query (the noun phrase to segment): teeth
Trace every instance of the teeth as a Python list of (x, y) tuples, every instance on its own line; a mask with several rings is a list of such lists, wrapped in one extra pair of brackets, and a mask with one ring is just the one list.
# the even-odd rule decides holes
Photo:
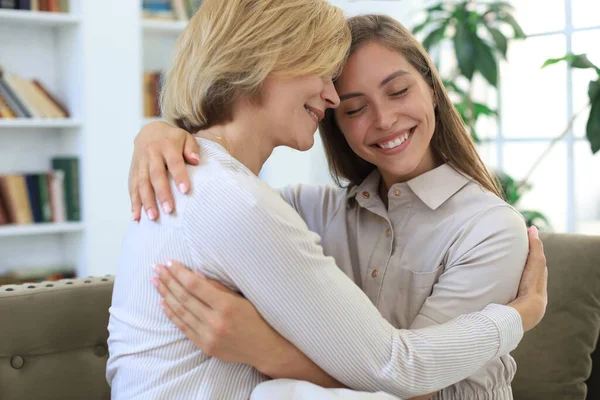
[(378, 144), (376, 145), (379, 147), (385, 149), (392, 149), (397, 147), (401, 145), (408, 137), (410, 133), (408, 130), (404, 135), (402, 135), (395, 139), (390, 141)]
[(313, 111), (312, 111), (306, 107), (305, 106), (306, 111), (311, 115), (314, 116), (314, 117), (318, 122), (319, 118)]

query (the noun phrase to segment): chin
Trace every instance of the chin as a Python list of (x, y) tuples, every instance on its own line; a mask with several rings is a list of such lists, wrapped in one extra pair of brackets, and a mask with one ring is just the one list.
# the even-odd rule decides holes
[(293, 147), (297, 150), (302, 151), (307, 151), (311, 149), (313, 147), (314, 143), (314, 136), (310, 137), (312, 138), (306, 140), (300, 141), (298, 141), (296, 147)]

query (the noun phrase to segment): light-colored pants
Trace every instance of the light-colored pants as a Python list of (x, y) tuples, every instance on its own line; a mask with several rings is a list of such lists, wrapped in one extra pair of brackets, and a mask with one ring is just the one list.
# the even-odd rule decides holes
[(338, 399), (351, 400), (402, 400), (394, 396), (383, 392), (374, 393), (353, 391), (349, 389), (326, 389), (308, 382), (288, 379), (277, 379), (262, 383), (255, 388), (251, 396), (251, 400), (334, 400)]

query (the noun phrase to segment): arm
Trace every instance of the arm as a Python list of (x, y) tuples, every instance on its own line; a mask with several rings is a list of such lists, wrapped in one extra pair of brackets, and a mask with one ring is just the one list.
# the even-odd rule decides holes
[[(228, 189), (220, 182), (204, 182), (195, 199), (186, 206), (184, 222), (189, 238), (198, 237), (198, 230), (207, 230), (200, 234), (204, 242), (188, 241), (194, 257), (209, 249), (220, 267), (212, 271), (216, 278), (239, 288), (256, 307), (266, 321), (335, 379), (353, 388), (370, 391), (381, 390), (404, 397), (409, 397), (438, 390), (470, 375), (491, 359), (509, 352), (516, 346), (522, 334), (521, 320), (513, 308), (491, 305), (481, 312), (459, 317), (445, 324), (415, 331), (395, 330), (379, 313), (363, 292), (337, 268), (332, 258), (324, 257), (316, 235), (308, 231), (297, 215), (278, 205), (267, 207), (239, 187)], [(218, 216), (214, 221), (207, 217), (206, 210), (212, 210)], [(225, 243), (234, 243), (237, 251), (232, 251)]]

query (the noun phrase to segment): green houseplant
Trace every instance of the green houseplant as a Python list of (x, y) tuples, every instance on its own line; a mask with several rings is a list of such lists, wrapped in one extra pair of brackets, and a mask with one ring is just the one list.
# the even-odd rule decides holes
[[(499, 115), (490, 105), (474, 100), (472, 93), (474, 76), (480, 74), (489, 85), (497, 90), (498, 84), (498, 62), (502, 59), (506, 59), (508, 46), (511, 40), (526, 38), (525, 34), (513, 15), (514, 9), (510, 3), (503, 1), (494, 2), (470, 0), (462, 0), (453, 2), (440, 2), (426, 9), (426, 19), (412, 30), (417, 35), (424, 35), (422, 42), (428, 53), (449, 45), (453, 48), (456, 67), (444, 79), (444, 83), (453, 100), (455, 106), (475, 142), (482, 142), (476, 130), (477, 120), (483, 116), (495, 118)], [(590, 114), (587, 125), (586, 135), (595, 154), (600, 148), (600, 69), (589, 61), (585, 55), (569, 54), (561, 58), (549, 59), (544, 66), (566, 60), (572, 68), (594, 68), (598, 74), (598, 79), (590, 82), (588, 93), (590, 100)], [(518, 181), (503, 172), (497, 172), (496, 175), (508, 203), (518, 208), (520, 199), (531, 187), (529, 180), (532, 173), (555, 144), (570, 132), (574, 121), (585, 109), (574, 116), (563, 132), (552, 141), (547, 148), (536, 160), (523, 179)], [(551, 228), (548, 219), (538, 211), (520, 209), (529, 225), (534, 224), (543, 228)]]

